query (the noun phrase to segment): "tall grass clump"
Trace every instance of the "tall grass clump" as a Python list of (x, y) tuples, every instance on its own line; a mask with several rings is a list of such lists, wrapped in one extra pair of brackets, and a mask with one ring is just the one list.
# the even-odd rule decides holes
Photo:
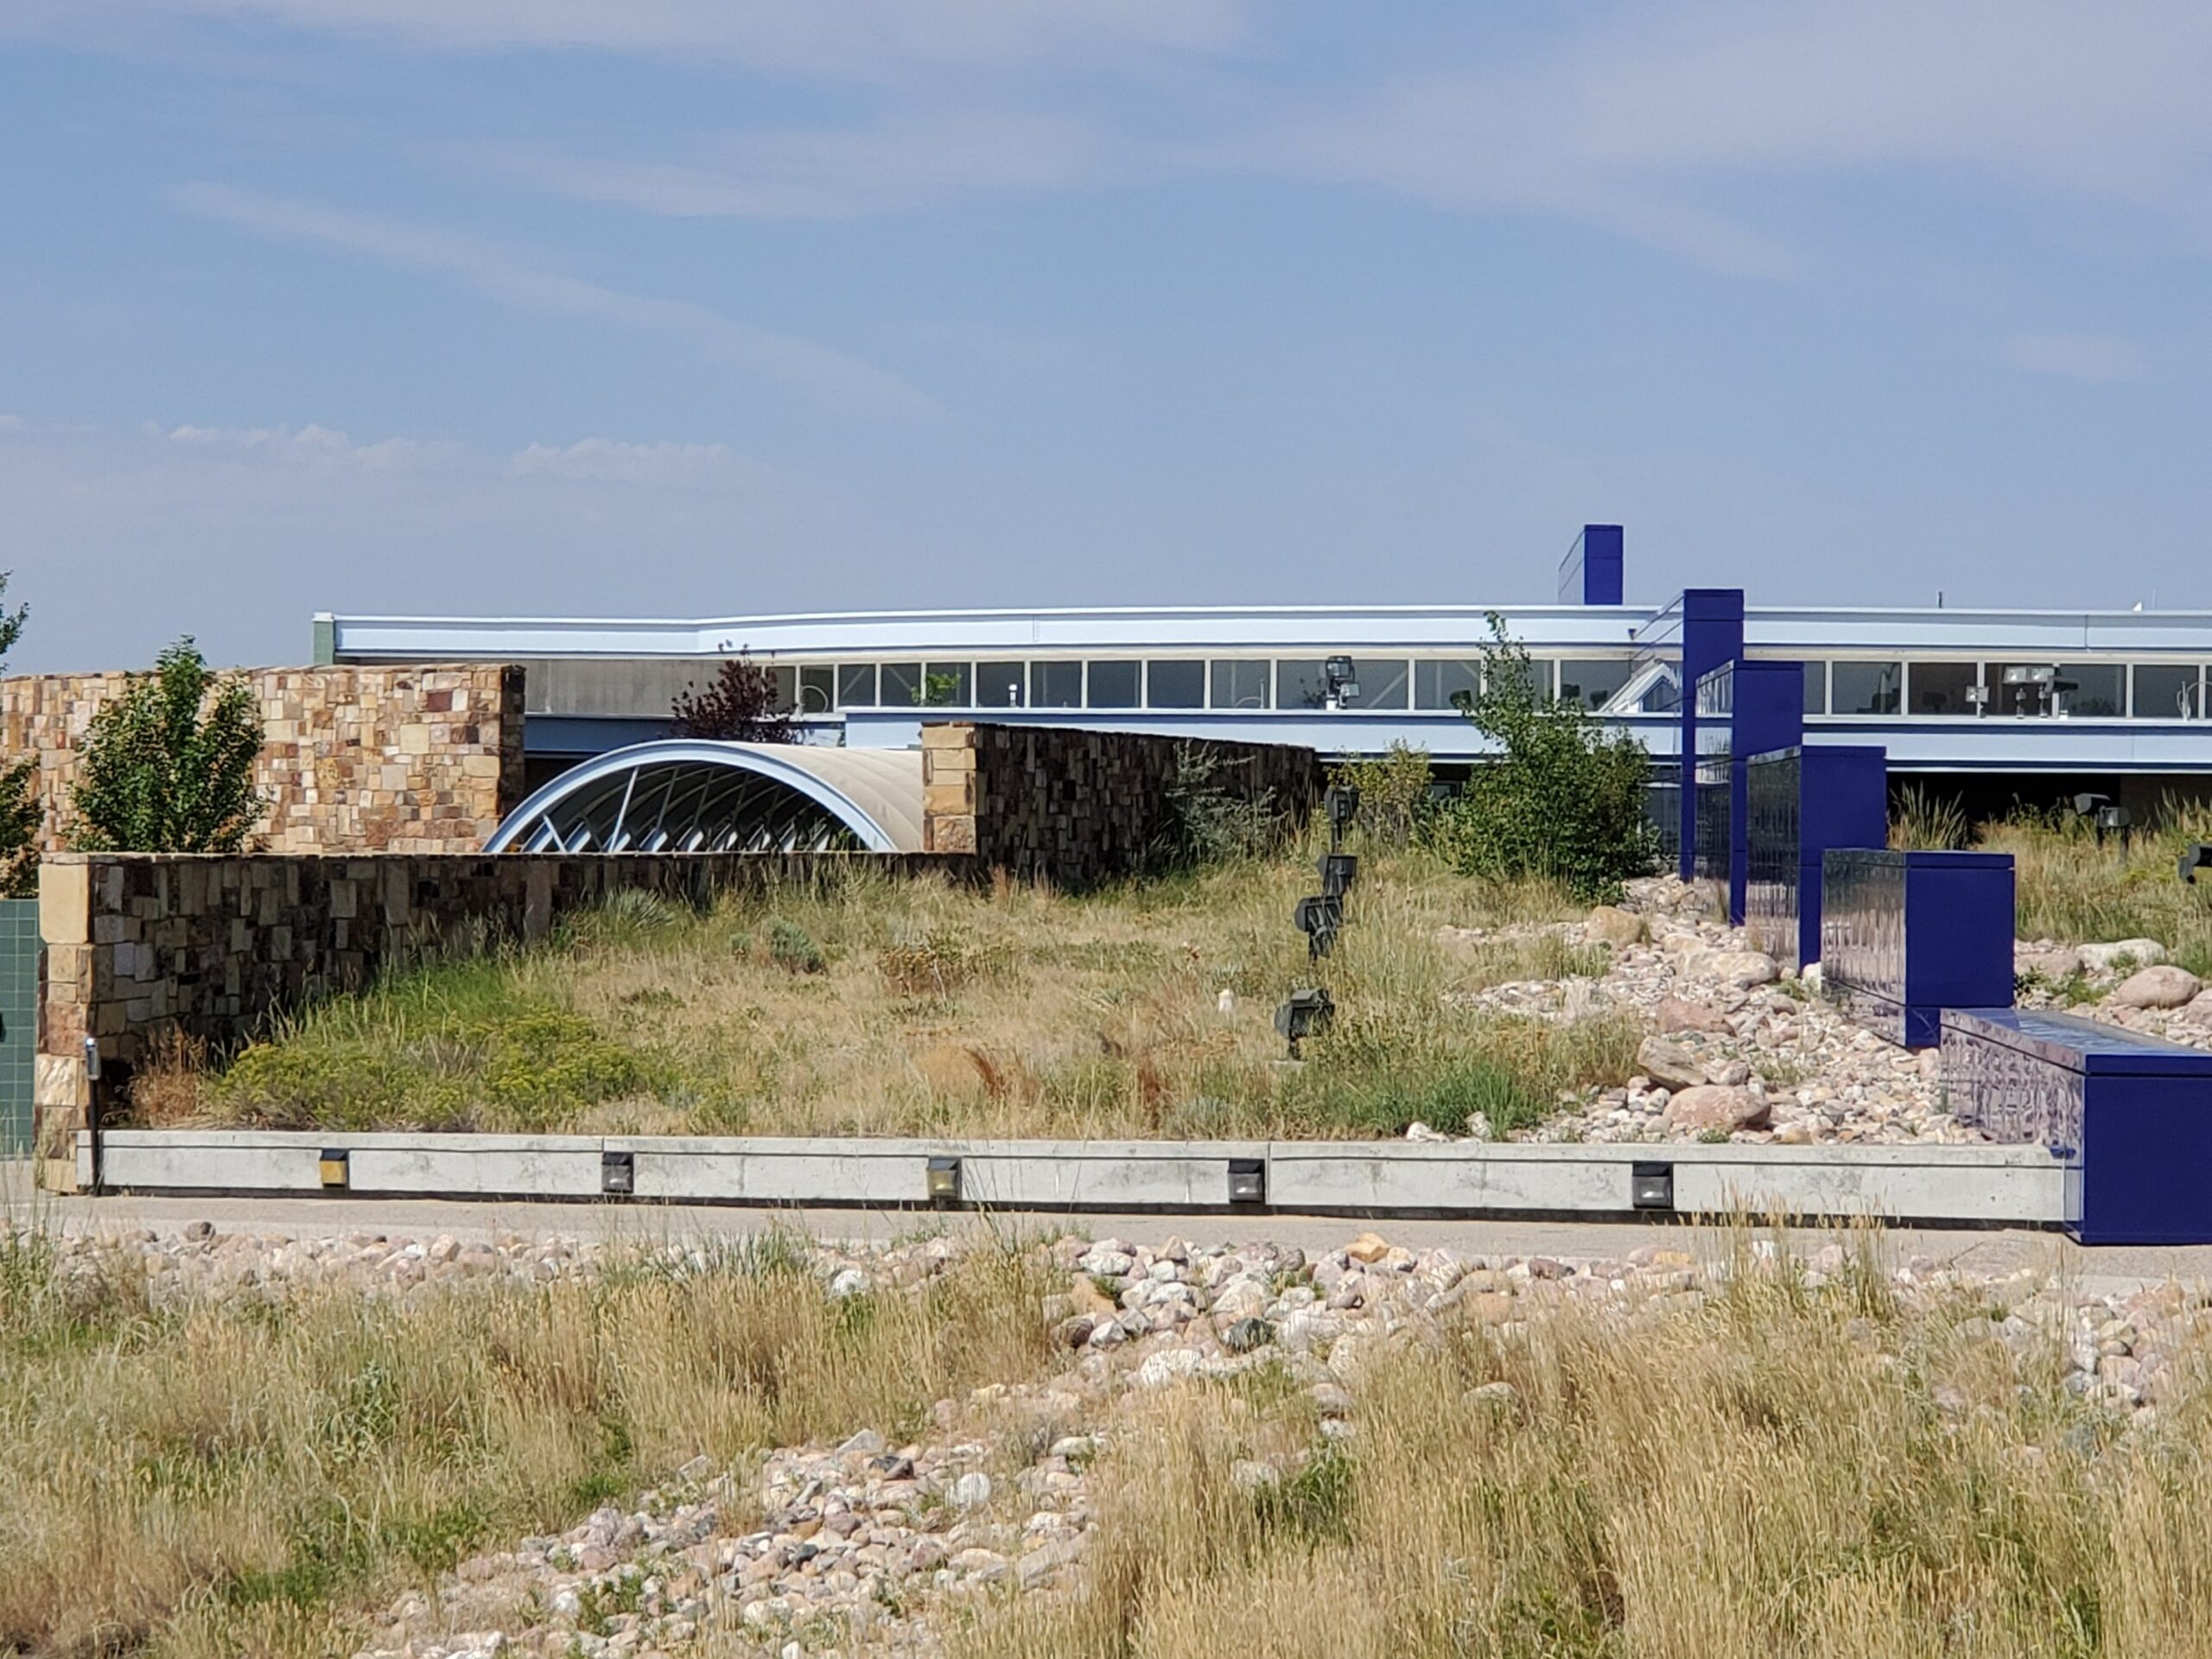
[(2091, 824), (2070, 812), (2021, 812), (1984, 827), (1979, 844), (1986, 850), (2010, 853), (2014, 860), (2018, 936), (2074, 943), (2148, 938), (2164, 946), (2171, 958), (2201, 976), (2212, 975), (2212, 885), (2185, 886), (2176, 878), (2176, 863), (2186, 842), (2212, 839), (2212, 810), (2187, 805), (2170, 810), (2135, 831), (2126, 846), (2113, 834), (2100, 846)]
[(1052, 1287), (1038, 1257), (983, 1246), (924, 1288), (833, 1300), (791, 1249), (709, 1253), (675, 1273), (642, 1255), (632, 1268), (534, 1287), (484, 1281), (405, 1298), (366, 1298), (346, 1288), (154, 1310), (140, 1279), (69, 1280), (35, 1234), (0, 1245), (0, 1652), (305, 1655), (355, 1651), (349, 1618), (486, 1546), (569, 1525), (703, 1455), (727, 1469), (762, 1448), (875, 1428), (896, 1442), (918, 1433), (936, 1401), (1039, 1373), (1050, 1358), (1039, 1300)]
[[(1867, 1271), (1815, 1289), (1789, 1268), (1757, 1268), (1700, 1306), (1662, 1306), (1630, 1315), (1560, 1304), (1507, 1331), (1471, 1320), (1344, 1365), (1355, 1398), (1348, 1439), (1317, 1438), (1300, 1393), (1268, 1409), (1255, 1395), (1197, 1385), (1139, 1401), (1103, 1464), (1090, 1577), (1067, 1603), (1022, 1600), (980, 1620), (954, 1649), (959, 1659), (1803, 1659), (2106, 1655), (2153, 1659), (2202, 1653), (2212, 1605), (2212, 1421), (2192, 1394), (2134, 1428), (2067, 1391), (2055, 1339), (2014, 1355), (1995, 1338), (1995, 1311), (1969, 1297), (1901, 1312)], [(1282, 1458), (1284, 1439), (1305, 1440), (1304, 1459)]]

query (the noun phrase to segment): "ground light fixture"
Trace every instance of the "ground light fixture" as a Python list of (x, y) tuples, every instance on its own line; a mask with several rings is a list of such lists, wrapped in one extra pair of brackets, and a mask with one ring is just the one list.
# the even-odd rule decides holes
[(1294, 989), (1287, 999), (1277, 1007), (1274, 1017), (1275, 1028), (1287, 1040), (1289, 1058), (1299, 1059), (1302, 1040), (1325, 1029), (1333, 1016), (1334, 1004), (1326, 989), (1317, 988)]
[(634, 1154), (626, 1151), (609, 1151), (602, 1153), (601, 1167), (601, 1192), (603, 1196), (618, 1197), (633, 1196), (635, 1190)]
[(1674, 1166), (1670, 1162), (1637, 1161), (1631, 1164), (1630, 1177), (1631, 1208), (1638, 1210), (1672, 1210), (1674, 1206)]
[(1330, 785), (1324, 795), (1324, 810), (1332, 832), (1332, 842), (1338, 842), (1356, 819), (1360, 802), (1360, 791), (1356, 785), (1338, 784)]
[(1340, 899), (1348, 894), (1357, 877), (1358, 864), (1358, 855), (1336, 852), (1322, 855), (1317, 864), (1324, 896)]
[(1325, 893), (1300, 898), (1294, 912), (1294, 925), (1309, 938), (1309, 960), (1329, 956), (1344, 918), (1340, 897)]
[(1233, 1205), (1258, 1205), (1266, 1203), (1265, 1162), (1257, 1158), (1232, 1158), (1227, 1161), (1227, 1200)]
[(933, 1205), (945, 1206), (958, 1203), (961, 1196), (961, 1160), (957, 1156), (937, 1155), (928, 1158), (925, 1174), (927, 1197)]
[(348, 1150), (341, 1148), (326, 1148), (318, 1154), (318, 1175), (320, 1185), (326, 1190), (344, 1190), (350, 1185), (350, 1158)]
[(2177, 873), (2180, 880), (2186, 885), (2195, 886), (2198, 869), (2212, 869), (2212, 842), (2193, 842), (2186, 844), (2178, 860)]

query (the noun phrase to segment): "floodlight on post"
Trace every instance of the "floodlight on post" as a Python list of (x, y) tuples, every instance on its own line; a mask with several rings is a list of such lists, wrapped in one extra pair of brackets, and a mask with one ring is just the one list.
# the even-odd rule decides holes
[(2107, 832), (2119, 835), (2123, 853), (2128, 851), (2132, 845), (2132, 812), (2124, 806), (2107, 804), (2098, 809), (2095, 817), (2096, 840), (2100, 847), (2103, 844)]
[(1338, 852), (1321, 855), (1317, 862), (1324, 895), (1340, 899), (1348, 894), (1357, 875), (1358, 855)]
[(2183, 884), (2195, 886), (2196, 880), (2196, 872), (2200, 869), (2212, 869), (2212, 843), (2192, 842), (2186, 844), (2177, 863), (2177, 874)]
[(1309, 938), (1309, 958), (1317, 958), (1329, 955), (1343, 920), (1342, 903), (1339, 896), (1324, 893), (1300, 898), (1294, 912), (1294, 925)]
[(1305, 1039), (1326, 1028), (1333, 1016), (1333, 1001), (1325, 989), (1311, 988), (1296, 989), (1276, 1010), (1274, 1017), (1275, 1028), (1287, 1040), (1289, 1058), (1299, 1059), (1300, 1045)]

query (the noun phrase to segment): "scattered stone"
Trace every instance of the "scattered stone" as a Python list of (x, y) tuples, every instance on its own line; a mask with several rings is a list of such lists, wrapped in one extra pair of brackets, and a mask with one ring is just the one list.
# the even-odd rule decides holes
[(1636, 1068), (1656, 1083), (1662, 1083), (1670, 1089), (1693, 1089), (1705, 1081), (1705, 1064), (1679, 1043), (1670, 1043), (1663, 1037), (1648, 1037), (1636, 1046)]
[(1345, 1248), (1345, 1255), (1351, 1261), (1370, 1265), (1382, 1259), (1391, 1250), (1389, 1243), (1372, 1231), (1363, 1234)]
[(2108, 1001), (2118, 1007), (2135, 1009), (2172, 1009), (2189, 1004), (2204, 989), (2202, 982), (2194, 974), (2171, 963), (2149, 966), (2133, 974), (2111, 993)]
[(2165, 963), (2169, 952), (2157, 941), (2145, 938), (2133, 938), (2114, 942), (2086, 944), (2078, 947), (2078, 957), (2083, 967), (2090, 972), (2101, 974), (2117, 971), (2124, 962), (2139, 967)]
[(1688, 1032), (1721, 1035), (1732, 1034), (1732, 1029), (1725, 1014), (1717, 1007), (1689, 1002), (1671, 995), (1660, 999), (1652, 1010), (1652, 1022), (1658, 1031), (1668, 1035)]
[(1706, 964), (1706, 976), (1745, 989), (1774, 982), (1780, 976), (1778, 965), (1770, 955), (1752, 950), (1717, 952)]
[(1702, 1084), (1678, 1090), (1669, 1099), (1665, 1111), (1669, 1122), (1678, 1127), (1695, 1130), (1719, 1130), (1732, 1133), (1764, 1128), (1772, 1113), (1770, 1101), (1747, 1089), (1718, 1084)]
[(1599, 905), (1591, 910), (1584, 922), (1585, 937), (1592, 942), (1623, 946), (1638, 944), (1648, 936), (1643, 917), (1615, 906)]

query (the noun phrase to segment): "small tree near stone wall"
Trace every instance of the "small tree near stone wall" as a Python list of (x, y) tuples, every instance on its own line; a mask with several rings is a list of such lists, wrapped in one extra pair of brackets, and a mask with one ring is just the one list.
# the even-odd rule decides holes
[(255, 785), (256, 764), (264, 740), (258, 703), (244, 677), (214, 676), (188, 635), (161, 653), (153, 674), (135, 677), (121, 698), (96, 714), (81, 749), (79, 779), (73, 789), (69, 841), (79, 851), (235, 853), (244, 850), (267, 804)]
[(677, 737), (783, 744), (798, 741), (791, 714), (779, 709), (773, 671), (741, 654), (724, 662), (714, 681), (702, 691), (691, 684), (677, 694), (671, 705), (671, 728)]
[[(28, 756), (0, 767), (0, 897), (26, 896), (35, 891), (38, 851), (37, 838), (43, 815), (34, 786), (37, 767), (35, 758)], [(0, 609), (0, 662), (21, 636), (28, 616), (28, 607), (20, 605), (11, 613)], [(11, 573), (0, 572), (0, 595), (4, 595)]]

